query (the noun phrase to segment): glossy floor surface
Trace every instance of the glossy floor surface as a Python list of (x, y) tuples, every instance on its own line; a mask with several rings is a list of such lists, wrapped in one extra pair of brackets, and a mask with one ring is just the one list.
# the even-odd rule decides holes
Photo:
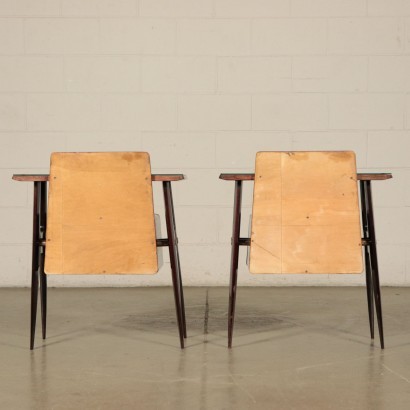
[(382, 292), (386, 349), (381, 351), (377, 335), (374, 344), (370, 341), (365, 288), (239, 288), (232, 350), (227, 350), (227, 306), (228, 296), (226, 288), (185, 288), (188, 336), (186, 349), (180, 351), (171, 288), (49, 289), (49, 319), (47, 340), (42, 342), (38, 328), (35, 351), (29, 352), (29, 291), (25, 289), (0, 289), (0, 409), (234, 409), (410, 409), (410, 288), (384, 288)]

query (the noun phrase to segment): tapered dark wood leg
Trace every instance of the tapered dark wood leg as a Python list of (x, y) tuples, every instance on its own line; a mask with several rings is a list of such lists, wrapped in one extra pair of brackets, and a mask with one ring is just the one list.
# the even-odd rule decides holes
[(364, 243), (365, 271), (366, 269), (366, 288), (367, 292), (368, 312), (370, 329), (371, 339), (374, 339), (374, 313), (373, 290), (372, 269), (371, 265), (369, 249), (370, 237), (369, 238), (368, 206), (367, 193), (364, 181), (360, 181), (361, 212), (362, 214), (362, 227)]
[(178, 272), (178, 277), (180, 288), (181, 309), (182, 317), (182, 321), (184, 338), (187, 338), (187, 332), (186, 321), (185, 312), (184, 295), (183, 291), (182, 278), (180, 262), (179, 254), (178, 245), (176, 245), (176, 249)]
[(175, 264), (176, 258), (175, 249), (170, 245), (169, 249), (170, 253), (171, 266), (173, 286), (175, 303), (180, 341), (181, 348), (184, 348), (184, 328), (182, 308), (182, 302), (180, 290), (182, 285), (180, 284), (178, 272), (176, 268), (176, 262)]
[(187, 338), (187, 333), (185, 313), (184, 295), (183, 291), (182, 278), (180, 261), (177, 236), (176, 229), (175, 216), (172, 191), (171, 184), (170, 182), (169, 186), (169, 190), (170, 204), (171, 205), (170, 209), (172, 213), (172, 219), (173, 229), (175, 241), (176, 263), (177, 267), (179, 283), (180, 287), (180, 299), (182, 318), (182, 322), (183, 328), (184, 338)]
[(237, 282), (238, 263), (239, 255), (239, 242), (240, 234), (241, 212), (242, 188), (242, 181), (236, 181), (235, 184), (234, 203), (233, 218), (233, 226), (231, 244), (231, 260), (230, 277), (229, 296), (228, 319), (228, 347), (231, 348), (232, 344), (233, 333), (235, 313)]
[(369, 320), (370, 330), (371, 339), (374, 339), (374, 316), (373, 289), (372, 270), (370, 262), (370, 257), (369, 250), (367, 246), (364, 247), (365, 258), (366, 280), (367, 295), (368, 309)]
[[(40, 256), (39, 270), (40, 284), (41, 307), (42, 327), (42, 338), (46, 340), (47, 314), (47, 277), (44, 271), (45, 257), (45, 252), (46, 250), (45, 245), (41, 245)], [(46, 238), (47, 209), (47, 182), (40, 182), (40, 201), (39, 218), (40, 240), (44, 242)]]
[(34, 346), (35, 337), (36, 323), (37, 308), (38, 296), (38, 270), (32, 271), (31, 295), (31, 312), (30, 335), (30, 350), (33, 350)]
[(46, 337), (47, 319), (47, 277), (45, 273), (44, 272), (44, 253), (41, 257), (40, 272), (39, 274), (40, 278), (40, 285), (41, 303), (41, 307), (42, 327), (42, 337), (45, 341)]
[(371, 250), (372, 260), (371, 265), (372, 263), (372, 278), (374, 295), (376, 311), (379, 333), (381, 348), (384, 349), (384, 338), (383, 325), (382, 310), (381, 295), (379, 277), (377, 258), (377, 253), (375, 249)]
[(172, 205), (172, 197), (170, 183), (169, 181), (164, 181), (163, 184), (165, 211), (167, 230), (171, 269), (176, 312), (181, 348), (184, 348), (184, 336), (183, 323), (181, 289), (182, 285), (179, 280), (179, 274), (177, 266), (178, 260), (176, 250), (176, 245), (175, 230), (173, 226), (174, 219)]
[(36, 327), (37, 305), (38, 297), (39, 279), (38, 274), (39, 276), (39, 200), (40, 182), (34, 182), (33, 211), (33, 231), (32, 254), (32, 269), (31, 292), (31, 302), (30, 325), (30, 350), (33, 350), (34, 346), (35, 334)]
[(384, 349), (384, 334), (383, 329), (382, 308), (379, 275), (377, 252), (375, 229), (373, 207), (372, 200), (371, 181), (365, 181), (368, 216), (368, 223), (370, 242), (369, 246), (370, 254), (370, 262), (372, 274), (373, 289), (379, 333), (381, 348)]

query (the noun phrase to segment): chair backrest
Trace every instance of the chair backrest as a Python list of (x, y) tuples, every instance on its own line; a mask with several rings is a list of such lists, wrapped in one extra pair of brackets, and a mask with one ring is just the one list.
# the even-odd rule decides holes
[(158, 271), (150, 162), (149, 154), (141, 152), (116, 152), (114, 153), (53, 153), (51, 157), (49, 198), (47, 223), (45, 272), (49, 274), (125, 274), (154, 273)]
[(338, 152), (257, 152), (256, 161), (250, 252), (250, 272), (255, 273), (361, 273), (363, 269), (360, 221), (358, 199), (355, 153), (348, 151)]

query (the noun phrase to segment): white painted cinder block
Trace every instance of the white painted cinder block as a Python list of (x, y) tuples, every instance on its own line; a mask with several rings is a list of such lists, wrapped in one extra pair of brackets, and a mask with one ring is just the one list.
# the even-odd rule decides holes
[(178, 127), (183, 130), (245, 130), (251, 128), (251, 96), (213, 95), (202, 95), (200, 96), (182, 96), (179, 98), (178, 115)]
[(106, 54), (170, 54), (174, 53), (175, 47), (175, 32), (176, 22), (165, 19), (133, 19), (127, 18), (123, 19), (119, 18), (101, 19), (100, 28), (101, 33), (100, 35), (101, 53)]
[[(184, 285), (225, 285), (229, 283), (230, 245), (232, 230), (234, 183), (218, 179), (221, 173), (253, 173), (256, 151), (324, 150), (352, 150), (356, 152), (358, 172), (393, 172), (393, 180), (372, 182), (382, 285), (410, 285), (410, 99), (410, 0), (10, 0), (0, 0), (0, 190), (0, 286), (29, 286), (30, 275), (33, 184), (11, 181), (12, 173), (48, 173), (51, 151), (146, 151), (151, 154), (152, 173), (184, 173), (188, 179), (172, 183)], [(240, 247), (239, 285), (276, 286), (311, 285), (365, 285), (365, 275), (251, 275), (246, 264), (246, 248)], [(163, 249), (164, 264), (157, 275), (81, 276), (50, 277), (49, 286), (155, 286), (172, 284), (168, 251)], [(241, 236), (247, 237), (252, 209), (253, 181), (245, 181), (243, 185)], [(162, 183), (153, 182), (154, 209), (161, 217), (161, 237), (166, 236)]]
[(403, 115), (405, 100), (404, 96), (400, 94), (377, 94), (369, 93), (367, 94), (335, 94), (329, 95), (329, 128), (334, 129), (366, 129), (373, 130), (382, 129), (386, 130), (391, 129), (403, 129), (404, 126)]
[(0, 3), (0, 16), (29, 16), (33, 17), (42, 16), (56, 16), (60, 15), (60, 0), (38, 0), (34, 1), (28, 0), (2, 0)]
[(177, 120), (177, 100), (176, 96), (166, 95), (123, 94), (104, 94), (101, 103), (102, 128), (108, 130), (117, 130), (121, 131), (132, 130), (172, 130), (176, 128)]
[(141, 16), (146, 17), (211, 17), (213, 13), (213, 0), (139, 0), (140, 4), (139, 7)]
[(40, 18), (36, 19), (25, 19), (25, 42), (26, 52), (30, 54), (62, 54), (69, 53), (78, 54), (97, 53), (99, 50), (99, 21), (96, 19), (72, 19), (50, 18)]
[(142, 151), (141, 134), (139, 131), (120, 132), (118, 131), (104, 131), (102, 132), (69, 132), (65, 133), (66, 139), (66, 150), (70, 152), (76, 152), (80, 151), (89, 152), (122, 151)]
[(20, 287), (26, 287), (30, 286), (31, 280), (31, 275), (28, 270), (31, 269), (31, 245), (4, 245), (0, 244), (1, 272), (1, 286)]
[(408, 184), (408, 181), (410, 177), (410, 169), (407, 168), (402, 171), (404, 175), (403, 177), (404, 181), (403, 183), (404, 189), (404, 196), (405, 206), (409, 207), (410, 205), (410, 184)]
[(142, 60), (142, 89), (144, 92), (165, 93), (211, 93), (215, 92), (216, 84), (216, 61), (214, 57), (182, 57), (145, 56)]
[[(180, 250), (181, 258), (181, 264), (184, 263), (184, 270), (186, 279), (184, 281), (186, 285), (193, 284), (195, 283), (201, 286), (206, 286), (210, 283), (214, 282), (227, 286), (229, 283), (229, 274), (230, 256), (229, 258), (230, 246), (227, 244), (216, 244), (212, 245), (189, 245), (181, 246)], [(207, 264), (203, 267), (197, 262), (204, 259), (207, 259)]]
[(320, 54), (326, 52), (327, 22), (323, 19), (258, 19), (252, 21), (252, 53), (258, 55), (277, 55)]
[(5, 131), (12, 130), (17, 131), (26, 129), (26, 96), (23, 94), (0, 94), (0, 131)]
[(12, 208), (23, 207), (28, 207), (28, 188), (27, 184), (18, 184), (12, 180), (12, 175), (15, 173), (19, 173), (17, 169), (0, 169), (0, 191), (3, 193), (0, 197), (0, 207), (8, 207)]
[(403, 49), (403, 41), (404, 37), (402, 20), (397, 18), (368, 18), (336, 19), (329, 19), (328, 34), (328, 49), (329, 53), (334, 54), (357, 55), (364, 54), (399, 54)]
[(292, 16), (327, 17), (343, 17), (362, 16), (366, 15), (366, 0), (292, 0), (291, 4)]
[(406, 56), (371, 56), (369, 60), (368, 87), (370, 92), (401, 92), (410, 90), (410, 57)]
[(140, 91), (140, 56), (126, 55), (124, 56), (64, 56), (64, 62), (65, 84), (67, 91), (82, 93), (87, 92), (129, 92), (136, 93)]
[(208, 207), (180, 207), (177, 215), (176, 216), (178, 220), (178, 231), (179, 243), (184, 244), (214, 244), (217, 242), (218, 232), (218, 228), (217, 209)]
[(0, 92), (64, 92), (63, 61), (61, 57), (51, 56), (0, 56)]
[(250, 48), (250, 22), (246, 20), (215, 19), (190, 19), (192, 20), (183, 19), (178, 22), (177, 27), (177, 51), (179, 55), (245, 55), (249, 54)]
[(223, 93), (256, 93), (260, 94), (276, 92), (287, 92), (291, 90), (291, 59), (288, 57), (239, 57), (224, 58), (222, 57), (218, 59), (218, 92)]
[(101, 119), (100, 100), (98, 96), (90, 94), (50, 94), (30, 94), (27, 98), (27, 126), (28, 130), (37, 131), (63, 131), (67, 130), (72, 131), (77, 130), (92, 131), (100, 128)]
[(409, 224), (404, 222), (410, 219), (410, 207), (381, 207), (377, 207), (374, 211), (376, 222), (377, 220), (376, 235), (379, 244), (388, 244), (392, 245), (409, 244), (408, 233)]
[(243, 18), (255, 18), (278, 17), (284, 17), (289, 16), (291, 0), (214, 0), (215, 14), (218, 17)]
[(301, 57), (295, 56), (292, 63), (293, 90), (299, 92), (364, 92), (367, 88), (368, 57), (362, 56), (307, 56)]
[(368, 12), (369, 16), (410, 16), (410, 3), (406, 0), (368, 0)]
[(252, 98), (252, 128), (256, 130), (322, 130), (327, 128), (328, 121), (327, 108), (327, 97), (323, 94), (294, 94), (256, 95)]
[(3, 222), (0, 232), (0, 245), (15, 245), (30, 244), (32, 237), (32, 212), (27, 212), (28, 208), (20, 208), (16, 207), (14, 208), (2, 207), (0, 210), (0, 217)]
[(179, 206), (204, 206), (215, 207), (232, 205), (233, 197), (233, 184), (219, 179), (220, 172), (224, 170), (214, 169), (190, 169), (189, 172), (184, 172), (188, 175), (185, 181), (176, 183), (173, 188), (175, 197), (175, 203)]
[(115, 17), (120, 16), (127, 17), (132, 16), (136, 16), (138, 12), (138, 3), (134, 0), (86, 0), (88, 1), (80, 0), (61, 0), (61, 14), (64, 16), (71, 17), (75, 16), (77, 17), (100, 16), (111, 16)]
[(9, 55), (24, 54), (24, 32), (23, 19), (13, 18), (0, 18), (0, 54), (11, 54)]
[(406, 37), (405, 36), (404, 47), (404, 52), (407, 54), (409, 54), (410, 50), (410, 30), (409, 32), (410, 24), (410, 19), (408, 18), (406, 19), (405, 20), (405, 25), (404, 29)]
[(368, 133), (368, 166), (372, 168), (382, 167), (397, 168), (404, 168), (408, 167), (408, 154), (410, 151), (410, 131), (376, 131)]
[(404, 207), (409, 206), (409, 202), (407, 200), (407, 196), (410, 192), (408, 183), (409, 173), (409, 169), (396, 168), (387, 166), (386, 168), (372, 169), (372, 172), (386, 172), (386, 169), (392, 170), (393, 178), (382, 184), (372, 183), (373, 202), (379, 207), (386, 207), (390, 208), (399, 207)]
[(140, 35), (141, 31), (141, 26), (137, 20), (131, 19), (124, 20), (124, 19), (117, 18), (115, 19), (102, 19), (100, 25), (100, 36), (101, 52), (105, 54), (133, 54), (140, 53), (142, 46), (142, 40)]
[(142, 132), (142, 149), (150, 154), (152, 163), (165, 168), (173, 168), (179, 171), (179, 173), (189, 172), (192, 168), (204, 168), (215, 169), (215, 137), (214, 133), (196, 132), (197, 133), (187, 132), (177, 132), (173, 133), (165, 132), (160, 133), (154, 132)]
[(35, 173), (35, 169), (44, 169), (49, 167), (51, 151), (67, 151), (66, 140), (66, 136), (64, 133), (50, 132), (42, 132), (38, 133), (28, 132), (20, 133), (6, 132), (0, 132), (0, 167), (3, 169), (15, 170), (15, 173), (27, 173), (31, 172)]

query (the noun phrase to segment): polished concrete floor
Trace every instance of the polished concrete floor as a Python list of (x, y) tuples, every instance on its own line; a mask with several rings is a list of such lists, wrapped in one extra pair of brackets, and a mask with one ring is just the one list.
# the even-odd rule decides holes
[(227, 288), (185, 288), (188, 331), (187, 348), (181, 351), (179, 347), (171, 288), (49, 289), (49, 320), (47, 341), (42, 341), (38, 330), (35, 351), (29, 352), (29, 291), (25, 289), (0, 289), (0, 409), (236, 409), (410, 409), (410, 288), (383, 288), (382, 293), (384, 313), (386, 349), (381, 351), (377, 337), (372, 343), (369, 336), (365, 288), (239, 288), (233, 350), (226, 348)]

